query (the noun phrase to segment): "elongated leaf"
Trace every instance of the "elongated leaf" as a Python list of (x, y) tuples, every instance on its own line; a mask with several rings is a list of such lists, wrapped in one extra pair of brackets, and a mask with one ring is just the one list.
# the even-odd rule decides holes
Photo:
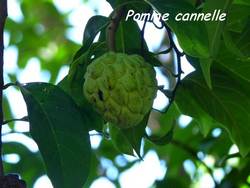
[(149, 116), (149, 114), (144, 117), (144, 118), (137, 126), (130, 128), (121, 130), (130, 143), (135, 151), (139, 158), (142, 158), (140, 154), (141, 144), (142, 139), (145, 135), (145, 128), (146, 128)]
[(124, 154), (133, 155), (133, 148), (128, 139), (127, 138), (119, 128), (114, 125), (109, 124), (111, 125), (109, 127), (111, 139), (114, 146), (118, 151)]
[(87, 126), (84, 124), (85, 120), (81, 115), (74, 101), (62, 90), (56, 86), (45, 83), (31, 83), (26, 85), (21, 86), (21, 91), (26, 102), (31, 128), (31, 134), (38, 146), (43, 158), (48, 174), (55, 188), (63, 188), (82, 187), (88, 176), (90, 161), (90, 144)]
[(92, 16), (94, 17), (90, 18), (86, 26), (83, 37), (83, 42), (82, 42), (84, 47), (87, 48), (89, 47), (98, 33), (99, 32), (107, 26), (109, 22), (109, 18), (102, 16), (98, 15), (96, 16)]

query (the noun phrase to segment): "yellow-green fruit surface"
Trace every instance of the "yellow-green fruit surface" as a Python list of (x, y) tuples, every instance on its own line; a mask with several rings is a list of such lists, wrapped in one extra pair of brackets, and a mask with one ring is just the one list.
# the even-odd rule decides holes
[(87, 99), (103, 117), (106, 120), (122, 128), (127, 128), (135, 126), (142, 121), (145, 115), (151, 110), (154, 98), (155, 98), (157, 90), (157, 82), (155, 76), (155, 72), (152, 66), (143, 60), (145, 59), (138, 55), (125, 55), (127, 54), (109, 52), (94, 60), (87, 68), (87, 70), (84, 76), (85, 80), (83, 87), (84, 94)]

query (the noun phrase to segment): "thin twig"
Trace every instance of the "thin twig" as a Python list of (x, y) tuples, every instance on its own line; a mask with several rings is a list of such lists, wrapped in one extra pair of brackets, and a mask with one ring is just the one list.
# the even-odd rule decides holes
[(110, 135), (109, 134), (104, 132), (99, 131), (96, 133), (92, 133), (88, 135), (91, 136), (101, 136), (105, 138), (106, 139), (110, 139)]
[(176, 146), (182, 149), (191, 155), (192, 159), (193, 158), (202, 164), (206, 169), (210, 175), (214, 182), (216, 188), (217, 186), (218, 188), (218, 184), (215, 179), (213, 174), (213, 170), (202, 160), (197, 156), (197, 151), (192, 148), (189, 146), (181, 142), (174, 139), (172, 139), (170, 143), (171, 143)]
[(181, 75), (183, 72), (181, 66), (181, 57), (185, 55), (185, 53), (184, 52), (180, 52), (175, 43), (173, 38), (171, 29), (170, 29), (164, 21), (161, 21), (162, 24), (165, 28), (167, 32), (170, 43), (170, 47), (169, 48), (167, 51), (167, 52), (171, 52), (170, 51), (169, 49), (170, 49), (174, 51), (176, 55), (177, 61), (177, 74), (173, 76), (176, 77), (176, 83), (174, 89), (172, 91), (172, 96), (173, 97), (169, 98), (169, 103), (167, 107), (164, 111), (166, 113), (172, 104), (175, 98), (177, 90), (180, 84), (181, 80)]
[(3, 90), (4, 90), (11, 86), (18, 86), (17, 82), (15, 83), (8, 83), (3, 86)]
[(3, 125), (16, 121), (24, 121), (28, 122), (29, 121), (28, 116), (25, 116), (21, 118), (15, 118), (3, 121), (3, 124), (1, 125)]
[(0, 3), (0, 89), (1, 87), (0, 92), (0, 176), (4, 176), (4, 172), (2, 160), (2, 141), (1, 137), (2, 129), (2, 125), (4, 117), (3, 114), (2, 97), (3, 99), (2, 93), (3, 95), (3, 91), (2, 89), (4, 84), (3, 71), (4, 62), (3, 58), (4, 44), (4, 37), (3, 35), (5, 23), (7, 16), (7, 0), (1, 0)]
[(220, 167), (224, 165), (226, 161), (232, 158), (237, 158), (241, 157), (240, 153), (238, 152), (236, 153), (230, 154), (225, 156), (220, 160), (218, 161), (216, 165)]
[(156, 55), (167, 54), (171, 52), (172, 48), (173, 47), (170, 47), (165, 50), (158, 52), (153, 55)]

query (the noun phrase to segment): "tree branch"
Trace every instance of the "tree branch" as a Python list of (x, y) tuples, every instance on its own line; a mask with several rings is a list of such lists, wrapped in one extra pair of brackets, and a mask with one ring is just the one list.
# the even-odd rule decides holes
[(21, 118), (16, 118), (3, 121), (2, 125), (3, 125), (16, 121), (24, 121), (28, 122), (29, 121), (28, 116), (25, 116)]
[(173, 102), (175, 98), (177, 90), (180, 84), (181, 80), (181, 75), (183, 72), (181, 66), (181, 57), (185, 55), (185, 53), (180, 51), (177, 47), (174, 41), (171, 29), (170, 29), (164, 21), (161, 21), (163, 28), (164, 26), (167, 32), (170, 44), (170, 47), (164, 52), (169, 53), (172, 49), (175, 52), (177, 60), (177, 74), (174, 74), (174, 77), (176, 77), (176, 83), (172, 91), (172, 96), (173, 97), (169, 98), (169, 103), (167, 107), (164, 111), (166, 113), (169, 109)]
[(17, 81), (16, 83), (8, 83), (5, 85), (3, 85), (2, 90), (4, 90), (11, 86), (18, 86), (18, 85)]
[[(4, 41), (3, 37), (4, 31), (5, 21), (7, 17), (7, 0), (0, 0), (0, 89), (1, 87), (0, 92), (0, 133), (2, 133), (3, 114), (2, 102), (3, 94), (3, 87), (4, 83), (3, 76), (3, 68), (4, 62), (3, 57), (4, 45)], [(2, 140), (0, 135), (0, 176), (4, 176), (4, 173), (2, 159)]]

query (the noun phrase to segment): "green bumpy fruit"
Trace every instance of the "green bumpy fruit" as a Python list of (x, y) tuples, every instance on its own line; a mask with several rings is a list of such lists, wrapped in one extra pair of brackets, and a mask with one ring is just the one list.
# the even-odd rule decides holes
[(139, 124), (147, 113), (151, 110), (154, 98), (155, 98), (157, 90), (157, 84), (155, 72), (152, 66), (143, 60), (145, 59), (138, 55), (125, 55), (127, 54), (109, 52), (94, 60), (88, 67), (84, 77), (85, 81), (83, 87), (84, 94), (87, 99), (103, 117), (106, 120), (122, 128), (127, 128), (135, 126)]

